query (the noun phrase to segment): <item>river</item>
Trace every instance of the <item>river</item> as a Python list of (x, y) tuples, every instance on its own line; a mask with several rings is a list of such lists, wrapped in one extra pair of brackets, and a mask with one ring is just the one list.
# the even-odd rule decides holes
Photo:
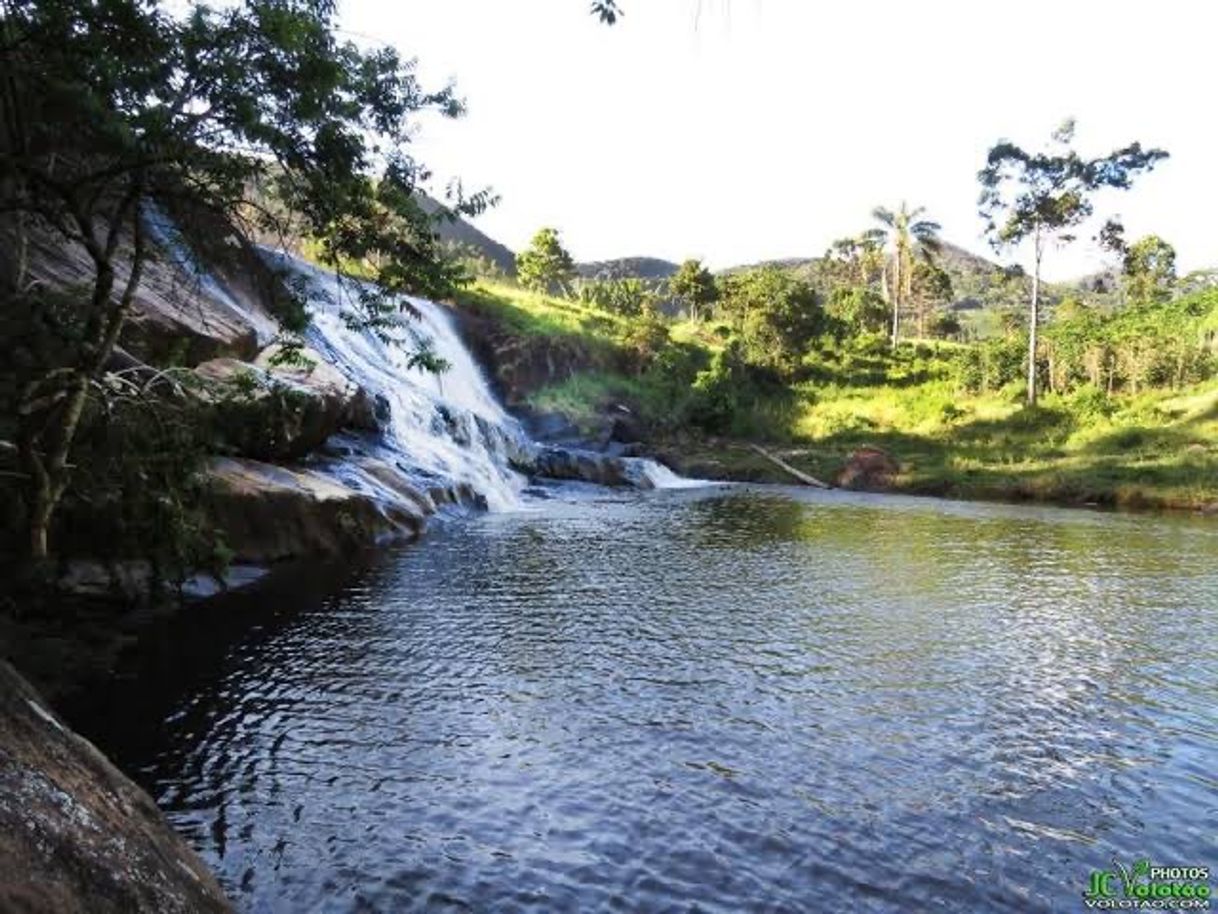
[(340, 568), (315, 568), (163, 623), (132, 677), (95, 700), (81, 727), (143, 784), (219, 875), (242, 911), (353, 911), (1028, 912), (1081, 910), (1090, 871), (1145, 857), (1157, 865), (1218, 865), (1218, 528), (1206, 521), (749, 486), (626, 493), (568, 485), (517, 510), (446, 521), (416, 546), (384, 551)]

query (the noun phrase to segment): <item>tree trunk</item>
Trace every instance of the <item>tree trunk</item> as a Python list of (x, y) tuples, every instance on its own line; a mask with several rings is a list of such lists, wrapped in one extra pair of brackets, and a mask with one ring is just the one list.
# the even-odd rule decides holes
[(19, 410), (20, 454), (30, 479), (29, 491), (28, 548), (32, 564), (42, 564), (49, 556), (49, 530), (54, 513), (68, 486), (71, 473), (69, 457), (87, 400), (91, 380), (100, 373), (113, 352), (142, 276), (146, 248), (137, 204), (131, 211), (133, 246), (130, 271), (121, 296), (114, 301), (115, 273), (113, 263), (116, 239), (102, 248), (93, 244), (96, 270), (86, 341), (74, 367), (54, 371), (28, 388)]
[(1040, 271), (1042, 255), (1041, 229), (1037, 226), (1034, 232), (1034, 268), (1032, 280), (1030, 310), (1027, 402), (1029, 406), (1035, 406), (1037, 402), (1037, 340), (1038, 332)]
[(891, 347), (895, 352), (899, 341), (899, 323), (901, 299), (901, 273), (900, 256), (899, 251), (893, 261), (893, 283), (891, 297), (893, 311), (892, 322), (892, 334)]

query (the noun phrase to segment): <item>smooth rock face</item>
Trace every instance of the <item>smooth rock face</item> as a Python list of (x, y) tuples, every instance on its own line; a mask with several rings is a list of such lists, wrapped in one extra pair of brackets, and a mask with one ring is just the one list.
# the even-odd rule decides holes
[(420, 503), (408, 498), (386, 499), (350, 488), (330, 477), (310, 469), (282, 467), (247, 459), (220, 458), (213, 461), (208, 471), (213, 488), (208, 500), (208, 514), (239, 562), (263, 563), (312, 554), (334, 555), (391, 538), (415, 539), (422, 530), (427, 512)]
[[(236, 308), (216, 299), (198, 279), (161, 252), (147, 262), (122, 339), (124, 347), (143, 360), (156, 362), (171, 352), (190, 364), (220, 356), (253, 357), (257, 351), (259, 337), (274, 334), (274, 323), (262, 309), (256, 289), (239, 287), (239, 281), (228, 285), (225, 291), (240, 305)], [(26, 281), (37, 281), (52, 289), (74, 289), (93, 281), (93, 266), (83, 247), (37, 231), (28, 237), (29, 246)], [(120, 286), (126, 279), (129, 267), (120, 253), (117, 269)], [(10, 266), (0, 262), (0, 270)]]
[(647, 474), (645, 461), (629, 457), (611, 456), (585, 450), (551, 447), (540, 451), (535, 458), (531, 468), (534, 475), (545, 478), (564, 480), (577, 480), (608, 486), (628, 486), (645, 489), (654, 488), (654, 483)]
[(339, 371), (312, 352), (302, 353), (313, 362), (307, 367), (273, 365), (273, 351), (265, 350), (254, 364), (230, 358), (212, 359), (197, 366), (195, 373), (202, 383), (199, 393), (215, 407), (217, 431), (228, 448), (242, 456), (271, 461), (298, 459), (321, 447), (330, 436), (343, 429), (377, 431), (388, 418), (386, 408), (360, 387), (348, 381)]
[(0, 661), (0, 911), (15, 914), (209, 914), (232, 910), (214, 877), (162, 817), (151, 798), (114, 767), (92, 744), (70, 730), (48, 709), (39, 695), (7, 664)]

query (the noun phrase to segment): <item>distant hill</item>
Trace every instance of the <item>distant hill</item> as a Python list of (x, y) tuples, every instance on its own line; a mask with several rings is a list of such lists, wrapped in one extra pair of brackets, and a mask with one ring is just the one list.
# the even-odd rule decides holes
[[(511, 249), (487, 235), (463, 217), (457, 217), (452, 220), (440, 220), (437, 225), (437, 232), (446, 245), (464, 254), (486, 260), (506, 276), (514, 276), (516, 271), (515, 254)], [(422, 206), (426, 212), (433, 213), (442, 208), (442, 204), (425, 195), (421, 195)]]
[(664, 280), (674, 275), (679, 268), (678, 264), (663, 259), (643, 256), (639, 256), (576, 264), (576, 270), (579, 276), (591, 279), (615, 279), (636, 278), (652, 280)]
[[(516, 272), (515, 254), (510, 248), (487, 235), (462, 216), (451, 220), (441, 220), (437, 225), (437, 233), (448, 246), (464, 255), (484, 260), (506, 276), (514, 276)], [(591, 279), (612, 279), (639, 278), (649, 280), (664, 280), (676, 274), (679, 264), (659, 258), (638, 256), (575, 264), (578, 276)], [(421, 195), (422, 205), (427, 212), (433, 213), (442, 208), (442, 204), (426, 195)]]

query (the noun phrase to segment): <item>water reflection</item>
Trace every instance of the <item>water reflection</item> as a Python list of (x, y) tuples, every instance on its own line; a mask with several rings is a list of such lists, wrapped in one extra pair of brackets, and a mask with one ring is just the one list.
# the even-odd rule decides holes
[(766, 489), (558, 499), (531, 513), (490, 516), (444, 530), (421, 547), (379, 557), (327, 589), (316, 584), (223, 611), (254, 626), (234, 642), (226, 631), (209, 654), (199, 630), (186, 658), (151, 669), (130, 692), (164, 701), (153, 726), (95, 732), (101, 743), (138, 771), (247, 910), (642, 910), (1077, 911), (1087, 871), (1117, 855), (1202, 865), (1214, 863), (1218, 575), (1211, 569), (1218, 539), (1209, 523), (1163, 519)]

